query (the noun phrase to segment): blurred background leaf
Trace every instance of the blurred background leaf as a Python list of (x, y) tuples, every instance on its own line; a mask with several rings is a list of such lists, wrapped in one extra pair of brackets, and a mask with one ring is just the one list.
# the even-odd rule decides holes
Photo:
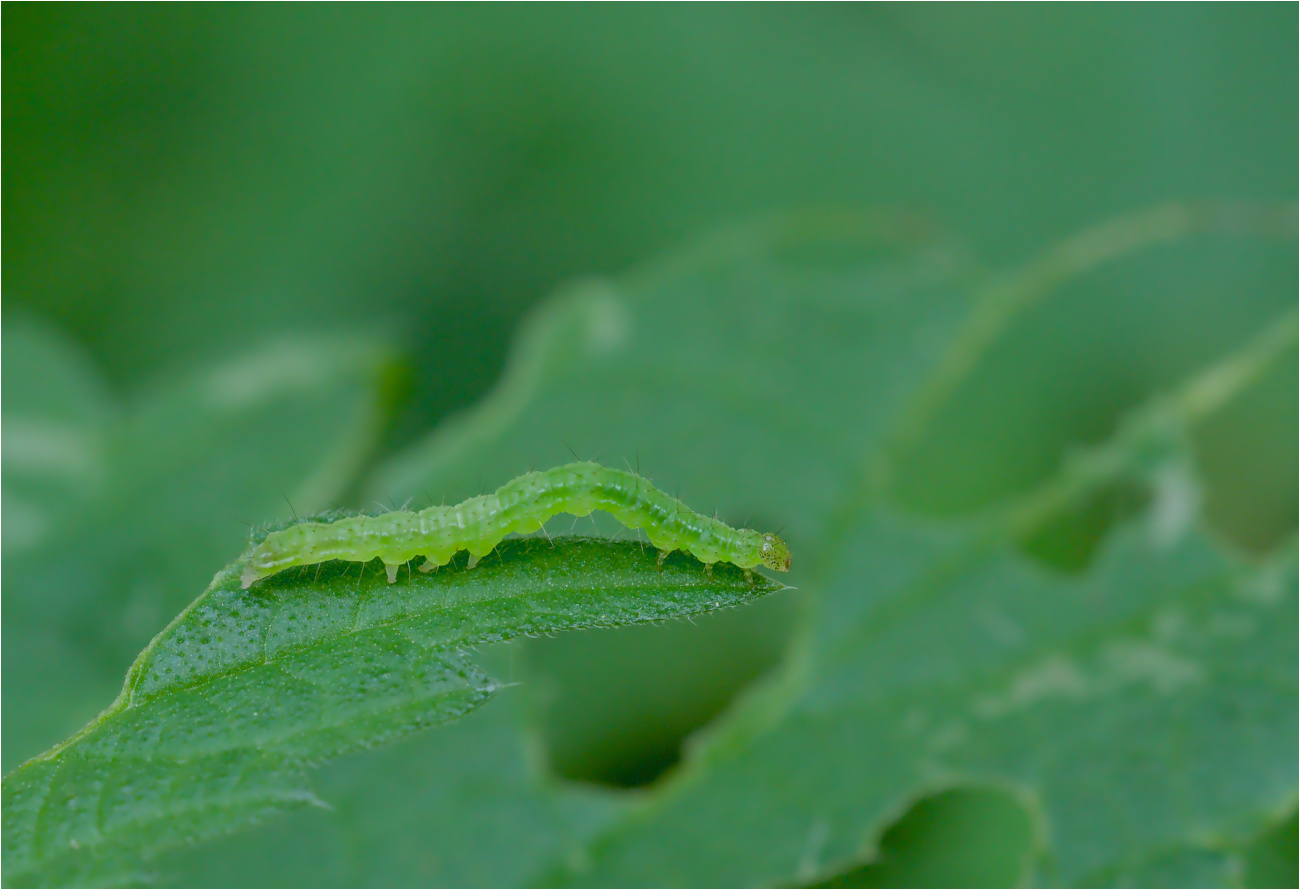
[[(529, 7), (22, 6), (4, 9), (4, 245), (5, 769), (73, 730), (111, 699), (134, 652), (240, 548), (241, 526), (287, 513), (282, 493), (300, 509), (425, 495), (364, 480), (382, 452), (397, 454), (493, 385), (519, 319), (549, 291), (572, 276), (613, 275), (707, 228), (792, 205), (895, 205), (899, 232), (958, 232), (987, 267), (1010, 270), (1088, 225), (1170, 199), (1294, 202), (1297, 189), (1296, 8), (1290, 5)], [(1080, 447), (1106, 439), (1123, 413), (1233, 349), (1296, 300), (1295, 242), (1219, 236), (1166, 244), (1071, 278), (1060, 292), (1017, 316), (895, 464), (894, 495), (904, 509), (945, 521), (975, 514), (1034, 488)], [(807, 603), (773, 596), (757, 607), (670, 629), (575, 635), (503, 650), (525, 686), (491, 746), (468, 721), (453, 730), (483, 749), (509, 752), (518, 782), (475, 825), (493, 826), (521, 800), (577, 800), (573, 812), (603, 813), (645, 793), (599, 789), (643, 783), (671, 767), (685, 739), (763, 672), (778, 666)], [(1296, 529), (1296, 367), (1293, 353), (1268, 378), (1193, 431), (1205, 509), (1218, 535), (1255, 554), (1272, 550)], [(323, 852), (302, 871), (346, 859), (339, 883), (475, 882), (396, 827), (419, 819), (393, 812), (392, 775), (460, 737), (428, 735), (321, 772), (320, 790), (352, 827), (338, 844), (291, 822), (273, 830)], [(711, 421), (658, 406), (668, 427), (650, 443), (653, 418), (628, 416), (629, 397), (582, 422), (581, 456), (630, 461), (744, 519), (796, 523), (784, 495), (744, 504), (761, 461), (730, 468), (744, 484), (710, 481), (700, 433)], [(1142, 509), (1142, 492), (1116, 489), (1027, 545), (1041, 560), (1081, 572), (1113, 521)], [(279, 397), (241, 410), (257, 441), (214, 442), (194, 387), (233, 366), (282, 383)], [(946, 820), (1005, 820), (1006, 864), (1028, 856), (1020, 804), (979, 796), (917, 807), (890, 841), (944, 835)], [(459, 498), (539, 463), (570, 459), (561, 441), (519, 441), (506, 466), (484, 460), (427, 496)], [(247, 857), (243, 883), (299, 880), (244, 836), (182, 879), (198, 883)], [(524, 882), (556, 852), (519, 827), (483, 883)], [(709, 329), (664, 333), (661, 346), (730, 358), (744, 317), (711, 318)], [(1260, 842), (1240, 879), (1258, 883), (1277, 849), (1295, 881), (1294, 847)], [(730, 678), (711, 689), (647, 665), (726, 665)], [(831, 497), (835, 475), (773, 480), (804, 497)], [(851, 354), (834, 326), (813, 334), (827, 355)], [(956, 279), (984, 280), (967, 253), (950, 251)], [(1202, 851), (1169, 859), (1188, 869), (1214, 858)], [(605, 389), (658, 385), (611, 376)], [(598, 786), (553, 786), (556, 773)], [(26, 652), (41, 670), (10, 668)], [(793, 528), (815, 545), (823, 530)]]
[[(5, 498), (18, 507), (5, 543), (5, 577), (16, 593), (3, 599), (4, 679), (10, 702), (4, 748), (6, 770), (74, 732), (113, 699), (130, 662), (145, 644), (205, 586), (220, 563), (241, 551), (248, 524), (287, 510), (286, 500), (307, 511), (319, 510), (338, 497), (375, 446), (384, 409), (383, 383), (392, 363), (376, 345), (338, 337), (285, 340), (154, 386), (123, 404), (104, 395), (102, 381), (87, 371), (84, 355), (43, 328), (22, 322), (4, 326), (5, 373)], [(45, 400), (43, 390), (55, 384), (64, 392), (62, 400)]]
[(912, 6), (709, 8), (331, 8), (307, 12), (285, 7), (90, 8), (46, 5), (9, 9), (4, 47), (7, 305), (39, 308), (84, 342), (117, 385), (158, 376), (192, 360), (290, 328), (364, 324), (399, 336), (419, 369), (408, 434), (485, 390), (504, 358), (505, 331), (554, 284), (572, 275), (615, 272), (705, 226), (790, 203), (896, 204), (923, 210), (997, 260), (1014, 259), (1105, 217), (1168, 198), (1292, 199), (1296, 193), (1293, 10), (1286, 6), (928, 10)]

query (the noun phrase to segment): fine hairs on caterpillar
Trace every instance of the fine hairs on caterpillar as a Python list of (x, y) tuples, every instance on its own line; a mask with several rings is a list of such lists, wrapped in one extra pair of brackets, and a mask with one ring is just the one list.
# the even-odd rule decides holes
[(496, 492), (471, 498), (455, 506), (433, 506), (417, 512), (396, 511), (376, 516), (351, 516), (331, 522), (303, 522), (272, 533), (249, 553), (241, 579), (242, 587), (289, 568), (336, 560), (367, 562), (377, 557), (384, 561), (389, 583), (395, 583), (400, 566), (420, 555), (425, 558), (420, 570), (426, 573), (448, 563), (459, 550), (468, 550), (471, 568), (509, 534), (536, 532), (550, 518), (563, 512), (583, 517), (598, 509), (607, 512), (628, 528), (644, 529), (652, 545), (658, 549), (660, 565), (671, 551), (684, 550), (702, 561), (710, 573), (715, 562), (730, 562), (747, 571), (759, 565), (778, 571), (789, 571), (792, 556), (785, 542), (773, 534), (733, 528), (716, 519), (695, 512), (633, 472), (607, 468), (591, 462), (576, 462), (544, 471), (527, 473), (501, 486)]

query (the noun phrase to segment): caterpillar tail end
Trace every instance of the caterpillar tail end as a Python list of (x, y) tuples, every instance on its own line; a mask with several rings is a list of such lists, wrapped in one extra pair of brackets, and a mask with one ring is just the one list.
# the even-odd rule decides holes
[(253, 567), (246, 567), (241, 575), (241, 589), (249, 589), (253, 583), (262, 577)]

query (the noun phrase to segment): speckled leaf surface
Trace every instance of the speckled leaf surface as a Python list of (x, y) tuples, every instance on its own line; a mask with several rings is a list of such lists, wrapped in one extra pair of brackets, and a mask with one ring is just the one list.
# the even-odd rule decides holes
[(653, 555), (634, 543), (579, 539), (527, 539), (504, 543), (495, 557), (469, 571), (462, 560), (431, 576), (414, 574), (389, 587), (378, 572), (361, 575), (358, 564), (332, 563), (320, 571), (286, 572), (250, 590), (239, 589), (240, 562), (218, 573), (210, 588), (153, 641), (133, 666), (120, 699), (75, 738), (18, 768), (4, 782), (5, 874), (9, 883), (71, 883), (129, 878), (142, 858), (177, 843), (199, 839), (313, 800), (304, 772), (310, 764), (450, 720), (484, 703), (499, 687), (460, 654), (467, 647), (520, 635), (672, 618), (740, 604), (781, 586), (759, 577), (751, 585), (735, 567), (720, 567), (710, 580), (688, 557), (672, 558), (660, 570)]

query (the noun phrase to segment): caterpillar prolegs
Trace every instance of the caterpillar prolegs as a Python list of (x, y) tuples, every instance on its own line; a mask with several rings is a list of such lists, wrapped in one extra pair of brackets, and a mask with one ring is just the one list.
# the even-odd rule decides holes
[(330, 560), (369, 561), (378, 557), (384, 561), (389, 583), (395, 583), (400, 566), (421, 555), (425, 560), (419, 570), (427, 572), (448, 563), (459, 550), (468, 550), (471, 568), (511, 532), (528, 533), (539, 530), (545, 521), (562, 512), (584, 517), (594, 510), (606, 511), (628, 528), (644, 529), (652, 545), (659, 549), (659, 563), (673, 550), (687, 551), (710, 567), (719, 560), (748, 570), (759, 565), (781, 572), (790, 570), (792, 556), (784, 540), (773, 534), (733, 528), (716, 519), (701, 515), (632, 472), (603, 467), (591, 462), (578, 462), (520, 476), (491, 493), (469, 499), (455, 506), (433, 506), (417, 512), (396, 511), (376, 516), (353, 516), (330, 522), (303, 522), (270, 534), (249, 553), (241, 579), (242, 587), (291, 567), (315, 564)]

